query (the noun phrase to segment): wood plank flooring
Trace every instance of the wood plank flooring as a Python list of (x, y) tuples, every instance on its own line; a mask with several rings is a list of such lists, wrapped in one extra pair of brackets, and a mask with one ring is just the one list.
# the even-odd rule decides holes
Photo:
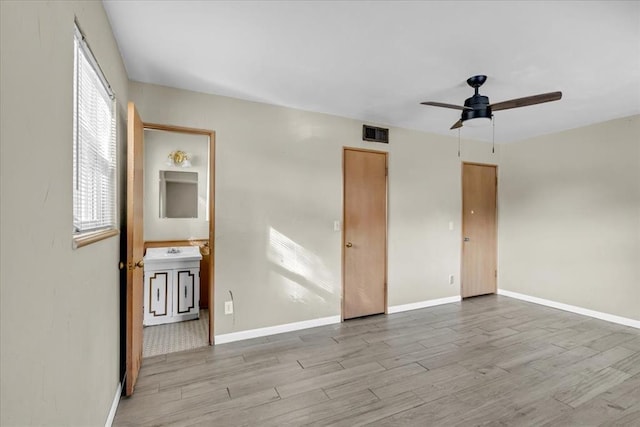
[(168, 425), (177, 426), (211, 425), (218, 426), (360, 426), (467, 426), (471, 425), (556, 426), (640, 426), (640, 330), (634, 329), (501, 296), (492, 295), (465, 300), (461, 302), (396, 314), (357, 319), (339, 324), (144, 359), (134, 396), (120, 400), (114, 426)]

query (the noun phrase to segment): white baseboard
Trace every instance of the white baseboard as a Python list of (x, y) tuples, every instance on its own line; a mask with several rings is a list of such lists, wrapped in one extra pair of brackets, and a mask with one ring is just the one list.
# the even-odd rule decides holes
[(390, 306), (387, 311), (390, 314), (412, 310), (435, 306), (444, 304), (453, 303), (461, 301), (461, 296), (454, 296), (452, 297), (447, 297), (438, 299), (423, 301), (415, 303), (411, 303), (402, 305)]
[(542, 305), (591, 317), (610, 322), (632, 327), (640, 329), (640, 321), (584, 308), (535, 297), (510, 291), (499, 289), (497, 294)]
[(215, 344), (221, 344), (254, 338), (272, 335), (305, 329), (332, 324), (340, 323), (342, 318), (338, 315), (310, 320), (291, 323), (237, 332), (219, 335), (215, 335)]
[(124, 383), (124, 377), (123, 380), (118, 384), (112, 405), (106, 421), (105, 423), (105, 427), (111, 427), (113, 423), (119, 403), (121, 396)]
[[(289, 332), (333, 324), (341, 323), (341, 316), (338, 315), (310, 320), (279, 325), (225, 334), (215, 335), (215, 344), (222, 344), (249, 339)], [(461, 300), (460, 296), (449, 297), (407, 304), (388, 307), (388, 314), (395, 313), (457, 302)]]

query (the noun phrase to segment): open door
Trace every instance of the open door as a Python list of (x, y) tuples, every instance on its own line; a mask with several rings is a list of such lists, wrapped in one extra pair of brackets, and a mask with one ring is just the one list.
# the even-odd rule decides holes
[(143, 324), (143, 260), (144, 250), (143, 227), (143, 161), (144, 127), (133, 102), (128, 102), (127, 169), (127, 267), (126, 306), (126, 368), (125, 391), (126, 396), (132, 395), (142, 362)]

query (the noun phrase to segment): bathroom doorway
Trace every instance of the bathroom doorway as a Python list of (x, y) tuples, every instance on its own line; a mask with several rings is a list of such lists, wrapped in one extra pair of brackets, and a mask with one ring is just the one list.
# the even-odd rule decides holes
[[(158, 252), (162, 248), (180, 253), (190, 247), (197, 247), (200, 256), (197, 283), (190, 294), (199, 317), (181, 321), (166, 320), (161, 324), (145, 324), (143, 335), (143, 358), (206, 346), (212, 341), (213, 335), (209, 326), (213, 319), (209, 314), (211, 303), (210, 283), (213, 277), (212, 237), (213, 233), (213, 132), (162, 125), (144, 123), (144, 145), (143, 228), (145, 255), (151, 247)], [(172, 299), (162, 298), (165, 306), (164, 316), (158, 316), (161, 320), (171, 309)], [(147, 287), (153, 286), (145, 268), (145, 289), (150, 299), (151, 295)], [(167, 283), (162, 283), (164, 290), (172, 292)], [(175, 283), (173, 291), (177, 291), (179, 284)], [(177, 305), (177, 298), (172, 303)], [(144, 301), (149, 307), (149, 301)]]
[[(134, 104), (130, 102), (128, 115), (127, 204), (126, 262), (120, 264), (126, 272), (125, 327), (125, 394), (129, 396), (133, 393), (138, 373), (145, 357), (207, 345), (213, 345), (214, 329), (214, 187), (214, 159), (215, 135), (213, 131), (142, 122)], [(157, 253), (172, 254), (167, 263), (159, 271)], [(154, 271), (145, 265), (149, 251), (155, 252)], [(149, 319), (149, 313), (157, 317)]]

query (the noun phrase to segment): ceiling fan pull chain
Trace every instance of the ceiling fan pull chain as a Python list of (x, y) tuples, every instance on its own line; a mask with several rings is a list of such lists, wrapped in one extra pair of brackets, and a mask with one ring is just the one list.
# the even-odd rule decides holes
[(460, 128), (458, 128), (458, 157), (460, 157)]
[(492, 153), (495, 153), (495, 119), (496, 118), (492, 117)]

